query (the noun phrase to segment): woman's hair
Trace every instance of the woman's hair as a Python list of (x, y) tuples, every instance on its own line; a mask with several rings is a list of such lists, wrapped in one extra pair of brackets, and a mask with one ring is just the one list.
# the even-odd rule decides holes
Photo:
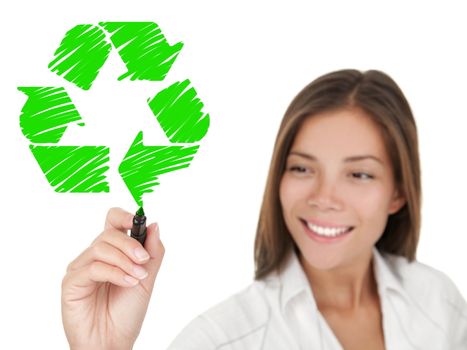
[(340, 70), (322, 76), (308, 84), (293, 100), (286, 111), (280, 126), (274, 147), (258, 223), (254, 249), (255, 267), (255, 279), (261, 279), (271, 272), (280, 269), (291, 249), (298, 251), (285, 224), (279, 197), (279, 185), (285, 169), (286, 160), (294, 139), (304, 120), (322, 112), (346, 108), (361, 108), (381, 129), (385, 146), (392, 164), (396, 187), (407, 202), (397, 213), (390, 215), (383, 234), (377, 242), (376, 247), (381, 251), (406, 257), (411, 261), (415, 259), (419, 235), (421, 216), (421, 183), (416, 124), (409, 105), (398, 85), (387, 75), (381, 71), (373, 70), (362, 72), (355, 70)]

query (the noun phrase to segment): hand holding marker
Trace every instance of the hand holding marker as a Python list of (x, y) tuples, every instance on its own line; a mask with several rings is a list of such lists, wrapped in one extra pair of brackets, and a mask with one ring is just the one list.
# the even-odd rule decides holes
[[(140, 331), (149, 303), (156, 278), (163, 259), (165, 250), (159, 236), (159, 228), (155, 222), (146, 227), (146, 218), (141, 207), (136, 215), (119, 208), (113, 208), (108, 211), (103, 232), (74, 260), (68, 265), (66, 274), (62, 283), (62, 319), (68, 341), (72, 350), (89, 349), (110, 350), (131, 349)], [(129, 231), (133, 232), (130, 237)]]

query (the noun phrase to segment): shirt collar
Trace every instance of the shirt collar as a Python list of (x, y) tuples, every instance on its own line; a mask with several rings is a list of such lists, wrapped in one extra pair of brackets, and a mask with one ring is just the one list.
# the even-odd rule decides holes
[(373, 247), (373, 265), (374, 271), (379, 293), (381, 298), (388, 290), (395, 292), (407, 301), (411, 300), (410, 299), (402, 283), (401, 277), (397, 272), (392, 262), (396, 256), (389, 254), (385, 253), (381, 253), (376, 247)]
[(302, 266), (294, 249), (292, 249), (283, 268), (278, 277), (281, 288), (281, 292), (280, 301), (282, 310), (285, 310), (290, 301), (303, 293), (308, 293), (311, 297), (314, 311), (317, 309), (315, 301), (307, 278)]
[[(282, 310), (286, 308), (289, 302), (299, 295), (305, 293), (310, 295), (314, 309), (317, 309), (316, 303), (307, 278), (299, 260), (293, 249), (287, 258), (283, 268), (280, 273), (276, 275), (281, 289), (280, 301)], [(407, 301), (409, 299), (398, 275), (391, 265), (391, 256), (381, 252), (375, 247), (373, 247), (373, 266), (379, 294), (380, 298), (384, 297), (388, 290), (394, 291), (401, 296)]]

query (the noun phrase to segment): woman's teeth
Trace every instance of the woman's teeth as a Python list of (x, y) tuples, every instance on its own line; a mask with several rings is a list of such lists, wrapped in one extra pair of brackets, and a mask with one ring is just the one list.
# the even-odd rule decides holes
[(309, 229), (313, 231), (319, 235), (329, 237), (334, 237), (341, 234), (348, 232), (351, 228), (351, 227), (334, 228), (322, 227), (307, 222), (307, 225)]

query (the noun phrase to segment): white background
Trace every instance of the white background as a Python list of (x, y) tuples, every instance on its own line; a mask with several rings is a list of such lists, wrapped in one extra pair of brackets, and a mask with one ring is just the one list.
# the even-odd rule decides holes
[[(305, 2), (221, 1), (86, 2), (17, 1), (1, 5), (1, 154), (1, 250), (0, 349), (66, 349), (67, 343), (62, 328), (60, 310), (60, 285), (67, 265), (100, 233), (108, 207), (119, 206), (134, 212), (135, 203), (117, 173), (117, 166), (139, 130), (144, 130), (145, 144), (166, 144), (145, 101), (173, 82), (189, 77), (211, 116), (211, 126), (191, 167), (161, 177), (161, 186), (143, 197), (149, 220), (159, 222), (166, 253), (146, 319), (135, 349), (164, 349), (186, 323), (208, 308), (249, 284), (253, 277), (253, 245), (259, 208), (276, 131), (287, 105), (299, 90), (319, 75), (341, 68), (379, 69), (388, 73), (398, 82), (411, 104), (418, 123), (424, 192), (422, 233), (418, 254), (419, 260), (446, 273), (467, 298), (466, 208), (467, 178), (465, 162), (466, 139), (467, 24), (461, 2), (416, 2), (310, 1)], [(91, 90), (85, 93), (49, 71), (47, 66), (66, 31), (77, 24), (117, 21), (153, 21), (159, 24), (170, 44), (183, 40), (185, 45), (166, 80), (160, 83), (115, 81), (126, 70), (114, 51)], [(28, 148), (29, 143), (19, 128), (19, 114), (26, 99), (17, 86), (65, 86), (86, 122), (86, 127), (70, 127), (61, 141), (63, 145), (108, 145), (111, 149), (110, 194), (59, 194), (52, 190)]]

